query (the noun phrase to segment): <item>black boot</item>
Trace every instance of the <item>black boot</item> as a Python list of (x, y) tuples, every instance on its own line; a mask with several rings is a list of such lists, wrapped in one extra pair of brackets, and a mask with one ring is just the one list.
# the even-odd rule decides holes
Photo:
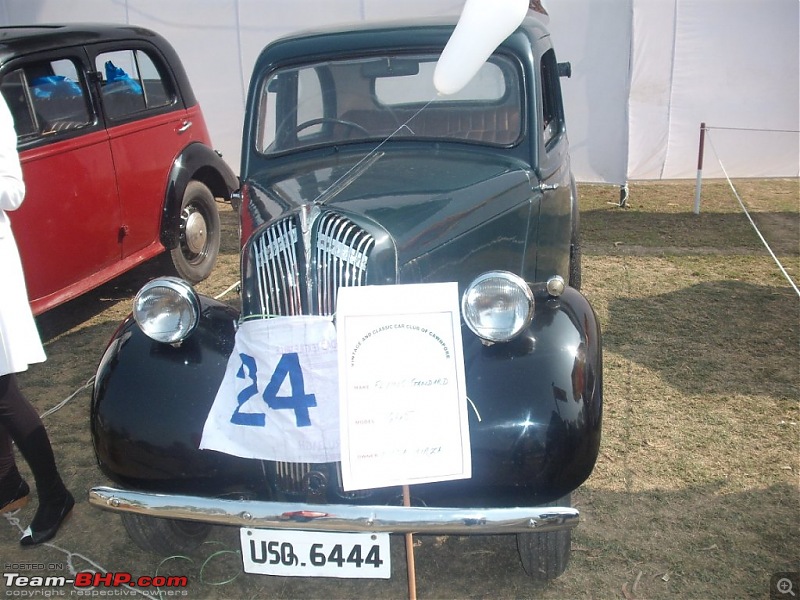
[(11, 470), (0, 480), (0, 514), (10, 512), (26, 505), (29, 499), (30, 490), (28, 484), (23, 480), (15, 466), (12, 466)]
[(70, 513), (74, 505), (74, 498), (65, 487), (57, 469), (50, 442), (44, 427), (40, 426), (23, 440), (17, 442), (17, 446), (30, 467), (35, 479), (39, 503), (36, 513), (30, 525), (23, 534), (19, 544), (26, 546), (40, 544), (54, 537), (62, 523)]

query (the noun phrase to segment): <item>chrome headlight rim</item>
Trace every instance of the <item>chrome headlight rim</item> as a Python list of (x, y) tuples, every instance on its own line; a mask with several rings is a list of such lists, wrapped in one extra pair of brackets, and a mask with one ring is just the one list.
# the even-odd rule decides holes
[[(511, 341), (527, 328), (533, 320), (535, 309), (534, 294), (527, 282), (521, 277), (513, 272), (501, 270), (492, 270), (481, 274), (474, 279), (465, 290), (462, 296), (461, 303), (462, 318), (470, 330), (481, 339), (487, 342), (494, 343)], [(476, 292), (480, 295), (480, 290), (493, 280), (498, 280), (514, 286), (520, 292), (519, 299), (523, 301), (522, 308), (525, 315), (516, 322), (515, 326), (504, 331), (491, 329), (483, 326), (470, 316), (473, 314), (472, 303)]]
[[(199, 297), (191, 284), (177, 277), (166, 276), (156, 278), (146, 283), (135, 296), (133, 304), (133, 316), (139, 327), (147, 336), (156, 341), (168, 344), (179, 344), (190, 336), (194, 331), (199, 323), (201, 307)], [(163, 316), (163, 312), (153, 314), (154, 305), (163, 308), (168, 308), (173, 317), (171, 327), (167, 329), (154, 327), (156, 323), (154, 316)]]

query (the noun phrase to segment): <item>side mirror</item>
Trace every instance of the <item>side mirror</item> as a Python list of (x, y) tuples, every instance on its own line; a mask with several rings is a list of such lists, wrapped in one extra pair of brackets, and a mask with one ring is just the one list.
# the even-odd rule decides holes
[(571, 78), (572, 73), (571, 64), (570, 62), (557, 62), (558, 69), (558, 73), (559, 77)]

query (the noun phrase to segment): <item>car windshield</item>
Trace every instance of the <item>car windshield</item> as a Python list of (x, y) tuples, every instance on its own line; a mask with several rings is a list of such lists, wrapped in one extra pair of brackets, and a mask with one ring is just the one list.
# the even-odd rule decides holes
[(433, 84), (433, 75), (438, 55), (399, 55), (321, 62), (295, 68), (277, 70), (261, 85), (256, 149), (265, 155), (307, 147), (371, 140), (420, 138), (506, 146), (514, 144), (521, 138), (523, 94), (518, 68), (512, 60), (502, 56), (493, 56), (463, 90), (453, 95), (438, 95)]

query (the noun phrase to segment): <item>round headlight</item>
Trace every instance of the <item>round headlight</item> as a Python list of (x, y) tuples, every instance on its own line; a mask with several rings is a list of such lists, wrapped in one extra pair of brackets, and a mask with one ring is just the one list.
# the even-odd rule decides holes
[(168, 343), (177, 343), (187, 338), (195, 328), (199, 320), (200, 308), (199, 300), (193, 288), (183, 280), (172, 277), (164, 277), (152, 280), (143, 286), (134, 299), (133, 315), (138, 325), (147, 336), (159, 342)]
[(485, 340), (496, 342), (508, 341), (517, 335), (531, 323), (534, 311), (534, 298), (529, 286), (522, 278), (512, 273), (503, 271), (492, 271), (483, 274), (476, 278), (465, 291), (462, 300), (462, 314), (467, 325), (476, 335)]

